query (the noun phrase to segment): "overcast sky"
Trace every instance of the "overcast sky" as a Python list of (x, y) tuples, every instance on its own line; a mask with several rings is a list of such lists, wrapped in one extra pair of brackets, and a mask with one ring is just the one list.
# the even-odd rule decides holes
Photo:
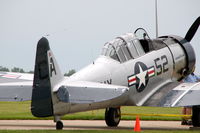
[[(122, 34), (128, 32), (132, 32), (139, 27), (145, 28), (151, 38), (155, 38), (155, 5), (154, 0), (0, 0), (0, 57), (1, 65), (10, 68), (14, 67), (14, 66), (23, 68), (27, 71), (34, 69), (36, 46), (37, 43), (40, 38), (47, 35), (52, 49), (59, 65), (60, 65), (62, 72), (66, 72), (70, 69), (74, 69), (78, 70), (90, 63), (98, 57), (105, 42), (109, 41)], [(184, 37), (188, 29), (197, 17), (200, 16), (200, 0), (158, 0), (158, 10), (159, 32), (159, 36), (172, 34)], [(197, 72), (200, 73), (200, 28), (196, 35), (191, 42), (195, 48), (197, 59)]]

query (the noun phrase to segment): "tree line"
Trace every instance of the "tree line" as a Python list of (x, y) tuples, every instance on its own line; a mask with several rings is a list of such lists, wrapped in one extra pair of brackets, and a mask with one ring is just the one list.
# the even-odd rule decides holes
[[(6, 67), (2, 66), (0, 66), (0, 71), (5, 72), (11, 72), (24, 73), (32, 73), (33, 75), (34, 71), (30, 70), (31, 71), (26, 71), (22, 68), (16, 67), (14, 67), (10, 69)], [(70, 76), (74, 74), (75, 72), (76, 74), (76, 70), (74, 69), (70, 69), (69, 71), (64, 74), (64, 76)]]

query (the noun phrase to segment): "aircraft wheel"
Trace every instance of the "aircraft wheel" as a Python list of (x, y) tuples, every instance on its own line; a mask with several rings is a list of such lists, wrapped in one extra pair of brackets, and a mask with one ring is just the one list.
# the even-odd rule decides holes
[(63, 125), (62, 121), (57, 121), (56, 124), (56, 129), (58, 130), (62, 130), (63, 129)]
[(105, 119), (107, 126), (114, 127), (118, 126), (119, 123), (121, 119), (121, 113), (120, 108), (106, 108), (105, 115)]
[(193, 106), (192, 109), (192, 123), (194, 127), (200, 127), (200, 107), (198, 106)]

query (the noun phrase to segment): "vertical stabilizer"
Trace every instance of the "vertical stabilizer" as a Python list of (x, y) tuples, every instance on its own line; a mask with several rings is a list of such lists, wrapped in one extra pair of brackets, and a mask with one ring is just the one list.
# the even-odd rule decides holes
[(36, 58), (35, 62), (34, 79), (33, 84), (32, 97), (31, 110), (33, 115), (37, 117), (45, 117), (54, 115), (53, 110), (52, 89), (53, 88), (55, 87), (57, 83), (61, 81), (63, 78), (59, 68), (51, 50), (50, 51), (49, 43), (47, 39), (43, 37), (43, 38), (40, 39), (37, 46)]

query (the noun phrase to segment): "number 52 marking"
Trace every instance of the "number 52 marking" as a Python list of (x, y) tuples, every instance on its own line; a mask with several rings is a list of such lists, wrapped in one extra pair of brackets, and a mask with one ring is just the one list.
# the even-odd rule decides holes
[[(168, 63), (168, 59), (167, 59), (166, 55), (162, 55), (164, 56), (161, 56), (161, 58), (157, 58), (154, 60), (157, 71), (157, 75), (159, 75), (168, 71), (168, 66), (167, 68)], [(162, 63), (159, 63), (161, 59)]]

